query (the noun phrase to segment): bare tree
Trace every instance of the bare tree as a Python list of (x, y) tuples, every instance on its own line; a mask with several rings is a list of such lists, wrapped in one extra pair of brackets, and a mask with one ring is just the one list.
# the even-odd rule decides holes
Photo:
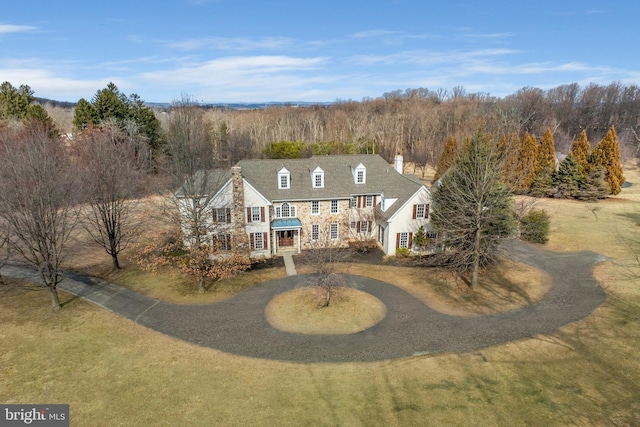
[(0, 146), (0, 219), (6, 224), (8, 232), (8, 243), (21, 257), (25, 261), (37, 269), (43, 285), (50, 293), (53, 309), (60, 309), (57, 287), (63, 277), (60, 269), (70, 234), (76, 225), (78, 216), (74, 206), (75, 191), (74, 178), (67, 149), (61, 140), (52, 129), (41, 123), (30, 122), (23, 129), (13, 132), (2, 132)]
[(137, 168), (135, 148), (129, 143), (126, 135), (116, 126), (106, 125), (85, 130), (80, 136), (75, 146), (78, 173), (82, 181), (83, 197), (89, 206), (82, 216), (82, 224), (93, 240), (111, 256), (114, 271), (120, 268), (118, 255), (129, 246), (140, 231), (141, 219), (134, 213), (145, 177)]
[(475, 289), (478, 282), (479, 269), (493, 262), (497, 256), (499, 243), (501, 239), (512, 234), (515, 229), (515, 223), (513, 213), (513, 202), (510, 192), (504, 185), (497, 146), (488, 136), (479, 130), (464, 146), (455, 164), (443, 178), (433, 194), (432, 224), (439, 232), (445, 251), (436, 258), (445, 259), (447, 265), (462, 273), (472, 271), (471, 287)]
[(330, 232), (320, 233), (316, 236), (310, 236), (316, 239), (311, 241), (306, 245), (310, 248), (304, 252), (301, 256), (303, 262), (311, 267), (313, 272), (311, 279), (305, 282), (305, 286), (321, 288), (325, 294), (324, 302), (320, 307), (328, 307), (336, 289), (347, 286), (347, 281), (344, 275), (337, 272), (337, 268), (338, 264), (345, 261), (348, 256), (349, 248), (343, 245), (339, 239), (331, 239)]
[(236, 206), (232, 191), (228, 197), (219, 197), (218, 192), (232, 176), (227, 169), (220, 169), (223, 165), (222, 160), (215, 157), (214, 145), (202, 111), (186, 96), (174, 103), (167, 125), (167, 155), (165, 161), (166, 172), (172, 177), (171, 184), (173, 189), (180, 187), (178, 193), (166, 192), (167, 209), (163, 212), (176, 228), (181, 229), (181, 235), (178, 240), (184, 243), (187, 259), (179, 265), (186, 266), (188, 272), (197, 277), (200, 292), (206, 292), (205, 279), (210, 278), (217, 279), (225, 277), (249, 267), (248, 252), (248, 237), (242, 233), (234, 233), (233, 226), (238, 227), (244, 220), (243, 208)]

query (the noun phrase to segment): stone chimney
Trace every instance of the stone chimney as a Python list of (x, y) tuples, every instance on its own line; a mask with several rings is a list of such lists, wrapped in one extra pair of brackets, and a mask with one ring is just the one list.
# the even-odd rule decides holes
[(243, 180), (241, 171), (241, 167), (236, 165), (231, 168), (232, 207), (231, 208), (231, 213), (233, 222), (232, 237), (232, 249), (238, 253), (249, 255), (250, 249), (248, 236), (245, 227), (245, 212), (244, 195)]
[(398, 173), (403, 174), (403, 156), (399, 154), (396, 154), (394, 160), (394, 168)]

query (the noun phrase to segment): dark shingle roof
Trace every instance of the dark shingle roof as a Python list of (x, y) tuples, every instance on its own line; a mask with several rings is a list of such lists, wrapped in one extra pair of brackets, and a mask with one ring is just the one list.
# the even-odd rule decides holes
[[(314, 156), (308, 159), (243, 160), (238, 163), (242, 170), (243, 177), (269, 200), (274, 201), (348, 199), (353, 195), (384, 194), (386, 198), (397, 198), (398, 200), (381, 215), (388, 218), (410, 197), (423, 185), (419, 182), (399, 173), (379, 155), (333, 155), (331, 156)], [(284, 167), (289, 171), (291, 178), (290, 189), (278, 189), (278, 172)], [(324, 171), (324, 188), (312, 188), (312, 173), (318, 166)], [(361, 164), (366, 167), (366, 182), (362, 184), (355, 184), (353, 170)]]
[(197, 196), (206, 196), (213, 197), (229, 180), (231, 176), (229, 169), (216, 169), (214, 170), (205, 171), (201, 170), (197, 171), (192, 180), (186, 180), (174, 196), (179, 197), (185, 197), (185, 195), (189, 197)]

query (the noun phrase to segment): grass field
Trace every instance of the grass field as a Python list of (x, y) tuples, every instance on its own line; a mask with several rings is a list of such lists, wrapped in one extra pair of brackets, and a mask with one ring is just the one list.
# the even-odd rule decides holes
[[(58, 312), (51, 312), (47, 294), (0, 286), (0, 403), (70, 403), (72, 426), (219, 425), (400, 426), (409, 425), (536, 426), (541, 425), (640, 426), (640, 270), (633, 254), (640, 253), (631, 240), (638, 235), (640, 215), (640, 178), (635, 171), (625, 171), (632, 185), (615, 198), (592, 204), (547, 199), (538, 203), (552, 214), (552, 231), (548, 249), (559, 251), (593, 250), (610, 258), (596, 267), (594, 273), (608, 293), (607, 301), (589, 317), (552, 333), (468, 353), (431, 355), (371, 363), (315, 364), (288, 363), (240, 357), (182, 342), (144, 328), (83, 301), (62, 295), (67, 304)], [(439, 309), (467, 315), (498, 311), (542, 297), (547, 279), (513, 265), (514, 277), (532, 277), (536, 284), (529, 293), (500, 284), (497, 296), (488, 289), (473, 295), (439, 277), (429, 277), (423, 271), (407, 269), (402, 274), (411, 279), (402, 285), (410, 292)], [(173, 278), (175, 286), (157, 285), (165, 275), (140, 285), (158, 296), (193, 302), (196, 298), (181, 280)], [(401, 270), (353, 266), (349, 273), (364, 272), (397, 280)], [(109, 259), (96, 252), (79, 264), (109, 266)], [(241, 279), (244, 287), (281, 270), (265, 271)], [(213, 300), (228, 292), (219, 291), (204, 296)], [(142, 273), (132, 272), (127, 280), (135, 282)]]

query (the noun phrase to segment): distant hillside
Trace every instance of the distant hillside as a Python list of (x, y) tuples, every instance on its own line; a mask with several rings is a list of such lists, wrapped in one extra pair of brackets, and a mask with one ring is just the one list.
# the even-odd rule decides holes
[(49, 104), (56, 107), (65, 108), (73, 108), (75, 107), (77, 103), (68, 102), (64, 101), (51, 100), (51, 99), (35, 97), (36, 102), (37, 102), (41, 105)]

